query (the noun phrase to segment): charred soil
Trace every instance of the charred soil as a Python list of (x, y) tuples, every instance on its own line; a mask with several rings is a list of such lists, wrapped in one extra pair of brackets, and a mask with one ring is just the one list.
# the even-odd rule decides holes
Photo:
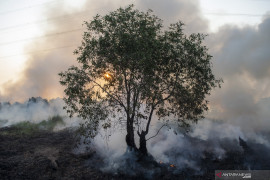
[[(123, 167), (122, 171), (112, 172), (105, 172), (100, 170), (103, 165), (104, 167), (106, 162), (94, 151), (89, 150), (89, 153), (77, 154), (73, 153), (76, 145), (76, 138), (74, 130), (67, 129), (62, 131), (55, 132), (49, 131), (40, 131), (29, 134), (17, 134), (18, 130), (14, 127), (0, 128), (0, 179), (12, 179), (10, 180), (22, 179), (91, 179), (95, 180), (100, 179), (182, 179), (214, 179), (214, 169), (248, 169), (247, 162), (254, 162), (254, 150), (248, 147), (247, 143), (239, 139), (240, 146), (243, 146), (243, 151), (228, 151), (226, 158), (220, 159), (214, 158), (212, 154), (205, 152), (204, 156), (199, 158), (198, 162), (202, 168), (200, 170), (196, 170), (189, 168), (184, 168), (178, 169), (175, 166), (154, 161), (151, 157), (147, 160), (140, 160), (137, 162), (143, 170), (135, 170), (139, 166)], [(267, 169), (269, 165), (265, 164), (257, 169)], [(134, 172), (133, 174), (127, 173), (123, 169), (130, 169)], [(125, 161), (129, 161), (127, 158)]]

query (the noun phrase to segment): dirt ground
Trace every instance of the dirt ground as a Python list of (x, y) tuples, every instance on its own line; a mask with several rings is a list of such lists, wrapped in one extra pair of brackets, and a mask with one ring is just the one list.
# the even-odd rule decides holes
[[(201, 160), (202, 169), (199, 173), (191, 169), (186, 169), (179, 171), (172, 171), (163, 165), (155, 165), (150, 167), (159, 170), (150, 176), (146, 176), (141, 172), (131, 175), (120, 172), (118, 173), (103, 173), (96, 165), (102, 166), (103, 161), (99, 158), (95, 152), (90, 150), (88, 153), (80, 154), (74, 154), (73, 151), (76, 144), (76, 140), (73, 130), (66, 130), (58, 132), (41, 131), (31, 135), (17, 135), (13, 133), (17, 130), (11, 128), (0, 128), (0, 180), (17, 180), (21, 179), (25, 180), (29, 179), (33, 180), (46, 179), (61, 179), (65, 180), (78, 179), (91, 179), (95, 180), (102, 179), (180, 179), (201, 179), (205, 180), (210, 179), (214, 179), (214, 169), (247, 169), (244, 164), (247, 154), (252, 152), (246, 146), (245, 142), (241, 142), (243, 147), (247, 149), (242, 152), (228, 152), (228, 157), (222, 160), (218, 160), (211, 158), (211, 154), (206, 153), (204, 159)], [(145, 172), (147, 172), (147, 166)]]

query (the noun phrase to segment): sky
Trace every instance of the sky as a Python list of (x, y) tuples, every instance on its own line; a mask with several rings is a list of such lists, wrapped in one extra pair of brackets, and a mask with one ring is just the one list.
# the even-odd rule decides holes
[[(0, 89), (2, 89), (3, 83), (8, 83), (11, 81), (16, 81), (20, 79), (20, 74), (24, 69), (26, 65), (28, 59), (32, 51), (27, 51), (27, 46), (31, 46), (34, 45), (33, 41), (38, 39), (41, 42), (47, 39), (43, 38), (37, 38), (46, 35), (46, 30), (55, 20), (58, 21), (62, 19), (55, 19), (49, 20), (46, 14), (52, 8), (56, 8), (64, 4), (68, 11), (70, 10), (71, 12), (82, 5), (83, 1), (81, 1), (81, 4), (75, 4), (70, 0), (58, 0), (60, 1), (44, 0), (33, 1), (27, 0), (10, 0), (8, 1), (0, 1), (0, 22), (1, 20), (0, 29)], [(50, 49), (49, 47), (44, 49)]]
[[(75, 2), (71, 0), (40, 0), (36, 1), (26, 0), (9, 0), (7, 1), (0, 1), (0, 74), (0, 92), (4, 91), (3, 88), (4, 84), (17, 81), (21, 78), (21, 73), (24, 69), (30, 56), (33, 51), (27, 50), (29, 46), (34, 46), (33, 41), (37, 40), (41, 43), (50, 37), (61, 36), (59, 35), (43, 37), (47, 35), (46, 31), (52, 24), (63, 20), (68, 22), (70, 17), (58, 18), (56, 17), (72, 14), (75, 10), (75, 16), (79, 16), (78, 12), (88, 9), (93, 9), (94, 13), (89, 13), (91, 14), (100, 13), (99, 9), (84, 7), (85, 0), (77, 1)], [(218, 28), (226, 24), (233, 24), (242, 27), (248, 25), (256, 26), (260, 23), (263, 17), (270, 9), (270, 0), (264, 0), (201, 0), (196, 2), (203, 18), (208, 21), (208, 26), (207, 33), (218, 31)], [(59, 14), (55, 13), (55, 17), (49, 18), (48, 12), (55, 8), (64, 8), (66, 11)], [(150, 1), (146, 1), (144, 8), (153, 8), (159, 10), (160, 7)], [(105, 6), (95, 5), (101, 9), (111, 9), (108, 2), (103, 1), (103, 3), (97, 2)], [(168, 12), (172, 9), (177, 11), (176, 7), (170, 7), (170, 2), (165, 2), (168, 6), (167, 10)], [(54, 33), (60, 33), (64, 31), (71, 30), (76, 28), (70, 27)], [(95, 6), (94, 1), (87, 0), (93, 7)], [(45, 48), (39, 49), (44, 52), (44, 50), (51, 49), (50, 47)], [(91, 18), (86, 12), (83, 17)], [(116, 1), (115, 6), (123, 4)], [(135, 3), (132, 1), (127, 1), (129, 2), (124, 4)], [(177, 2), (177, 0), (172, 0), (172, 4)], [(166, 16), (166, 11), (160, 16)], [(81, 25), (78, 25), (77, 29), (79, 29)], [(66, 36), (71, 35), (69, 32)]]
[(96, 13), (105, 14), (120, 7), (126, 6), (133, 3), (140, 10), (152, 9), (157, 16), (164, 20), (165, 26), (181, 19), (185, 24), (185, 30), (187, 34), (200, 32), (209, 34), (205, 42), (212, 56), (213, 70), (217, 78), (222, 78), (224, 82), (221, 89), (215, 89), (208, 98), (210, 102), (209, 106), (210, 110), (207, 115), (210, 119), (222, 119), (243, 125), (250, 124), (254, 128), (265, 128), (270, 127), (269, 113), (270, 103), (270, 0), (165, 0), (87, 0), (75, 1), (69, 0), (9, 0), (0, 2), (0, 101), (23, 101), (33, 96), (41, 96), (49, 99), (63, 96), (63, 88), (59, 83), (58, 73), (65, 70), (70, 66), (76, 64), (76, 58), (72, 53), (80, 44), (84, 29), (82, 25), (83, 21), (89, 21)]

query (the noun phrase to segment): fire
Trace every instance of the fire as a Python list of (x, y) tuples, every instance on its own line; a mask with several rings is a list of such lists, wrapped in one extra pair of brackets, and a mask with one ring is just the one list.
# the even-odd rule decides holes
[[(177, 167), (173, 164), (168, 165), (172, 168), (173, 168)], [(164, 162), (163, 161), (159, 161), (159, 164), (163, 164)]]

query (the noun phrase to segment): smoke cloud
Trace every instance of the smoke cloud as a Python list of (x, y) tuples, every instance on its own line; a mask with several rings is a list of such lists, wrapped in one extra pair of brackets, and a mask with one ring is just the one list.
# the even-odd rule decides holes
[(223, 27), (216, 33), (209, 36), (208, 43), (214, 62), (214, 71), (216, 75), (223, 78), (224, 82), (221, 89), (216, 91), (209, 97), (212, 110), (208, 115), (211, 118), (230, 121), (228, 122), (240, 125), (244, 128), (267, 131), (270, 124), (270, 115), (268, 110), (270, 106), (270, 90), (270, 83), (269, 79), (270, 71), (270, 56), (269, 51), (270, 43), (269, 39), (270, 21), (270, 17), (266, 16), (261, 23), (257, 27), (249, 26), (242, 28), (227, 25)]
[[(239, 126), (232, 125), (228, 123), (220, 122), (206, 119), (199, 122), (198, 124), (191, 127), (191, 132), (187, 134), (175, 134), (174, 129), (163, 128), (157, 136), (148, 141), (147, 147), (150, 153), (159, 165), (157, 166), (150, 164), (143, 166), (135, 155), (126, 150), (126, 144), (120, 142), (124, 142), (124, 135), (119, 131), (113, 131), (107, 134), (110, 138), (105, 141), (104, 132), (98, 135), (90, 144), (90, 149), (97, 154), (88, 160), (88, 165), (94, 168), (97, 168), (104, 172), (115, 173), (122, 173), (134, 176), (139, 174), (148, 179), (152, 179), (164, 170), (164, 167), (168, 171), (176, 174), (186, 172), (197, 175), (223, 168), (225, 163), (228, 169), (265, 169), (269, 168), (270, 159), (269, 152), (270, 148), (269, 135), (267, 136), (253, 132), (246, 132)], [(80, 146), (73, 152), (80, 153), (87, 152), (85, 146)], [(152, 133), (159, 128), (154, 129)], [(147, 164), (147, 160), (143, 163)]]
[(169, 24), (174, 23), (180, 20), (186, 25), (184, 30), (188, 33), (206, 33), (208, 29), (208, 24), (207, 20), (203, 18), (200, 8), (198, 0), (193, 1), (183, 0), (174, 0), (167, 2), (169, 1), (157, 0), (145, 0), (147, 1), (140, 0), (142, 1), (138, 1), (138, 6), (142, 9), (152, 9), (158, 16), (159, 17), (164, 20), (164, 24), (166, 28)]
[[(4, 84), (5, 99), (15, 101), (23, 101), (30, 97), (40, 96), (46, 98), (54, 98), (63, 96), (63, 87), (60, 87), (58, 73), (65, 70), (70, 66), (76, 64), (76, 58), (73, 54), (73, 52), (80, 44), (83, 31), (85, 30), (81, 23), (89, 20), (97, 14), (105, 14), (120, 7), (124, 7), (130, 4), (135, 4), (135, 7), (142, 10), (153, 9), (155, 14), (164, 20), (165, 26), (180, 20), (186, 24), (186, 32), (205, 32), (207, 29), (207, 25), (206, 21), (202, 19), (199, 8), (197, 4), (197, 0), (192, 2), (185, 0), (178, 1), (174, 0), (169, 2), (160, 0), (159, 1), (151, 0), (145, 1), (141, 0), (136, 2), (119, 0), (117, 1), (107, 1), (86, 1), (85, 5), (82, 8), (71, 11), (68, 7), (64, 5), (61, 7), (52, 7), (45, 15), (48, 19), (52, 19), (56, 17), (63, 17), (56, 21), (52, 21), (47, 24), (43, 24), (43, 29), (47, 32), (44, 34), (50, 34), (75, 30), (74, 32), (63, 33), (58, 35), (45, 37), (47, 39), (38, 39), (26, 48), (26, 52), (37, 52), (30, 55), (25, 68), (19, 80), (15, 82), (8, 82)], [(46, 49), (52, 49), (47, 51), (39, 51)]]
[(61, 126), (55, 128), (58, 130), (63, 129), (67, 127), (78, 127), (79, 125), (82, 121), (81, 119), (76, 117), (70, 118), (68, 116), (65, 110), (63, 110), (64, 103), (63, 99), (57, 98), (58, 99), (53, 99), (49, 101), (45, 99), (43, 99), (39, 97), (35, 98), (33, 97), (23, 103), (16, 102), (11, 104), (12, 103), (6, 102), (0, 102), (0, 128), (3, 127), (10, 126), (18, 123), (23, 122), (39, 123), (45, 120), (46, 121), (51, 118), (55, 116), (61, 116), (62, 119), (63, 117), (64, 124), (60, 127)]

